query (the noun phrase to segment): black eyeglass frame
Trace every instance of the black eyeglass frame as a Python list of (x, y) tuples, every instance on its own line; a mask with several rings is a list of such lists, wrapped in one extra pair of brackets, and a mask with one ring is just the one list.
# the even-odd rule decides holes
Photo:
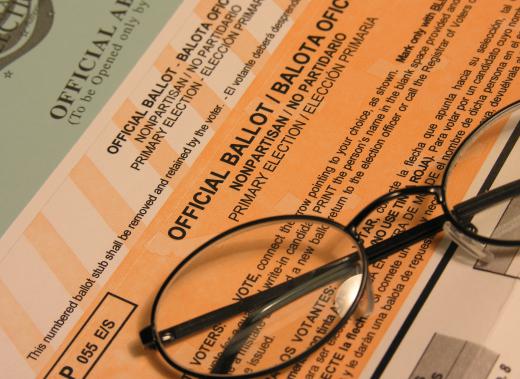
[[(440, 185), (406, 187), (383, 194), (364, 207), (346, 226), (330, 219), (312, 215), (286, 215), (274, 216), (258, 219), (235, 226), (219, 234), (207, 241), (183, 259), (166, 278), (159, 290), (152, 305), (150, 325), (141, 330), (141, 340), (145, 346), (158, 350), (163, 359), (171, 366), (182, 373), (201, 378), (218, 378), (231, 377), (241, 379), (253, 378), (274, 373), (306, 359), (338, 333), (355, 311), (364, 295), (368, 281), (368, 265), (436, 234), (441, 231), (445, 222), (450, 222), (461, 233), (479, 242), (501, 246), (520, 246), (520, 241), (498, 240), (481, 236), (461, 226), (459, 221), (454, 218), (446, 202), (446, 185), (450, 170), (457, 160), (457, 154), (470, 142), (475, 135), (495, 119), (500, 118), (503, 114), (516, 107), (520, 108), (520, 100), (504, 107), (480, 123), (457, 148), (443, 173), (442, 180)], [(272, 367), (254, 373), (234, 375), (218, 374), (204, 375), (190, 370), (173, 361), (163, 348), (160, 335), (163, 331), (157, 331), (155, 321), (160, 299), (174, 277), (188, 262), (211, 245), (227, 236), (253, 226), (270, 222), (288, 220), (306, 220), (328, 224), (343, 231), (358, 244), (363, 273), (360, 289), (351, 307), (336, 325), (320, 340), (306, 350), (286, 361)], [(372, 212), (382, 205), (396, 199), (411, 195), (433, 195), (442, 208), (442, 214), (371, 246), (365, 247), (356, 229)], [(208, 313), (197, 318), (206, 321), (206, 326), (201, 322), (195, 331), (226, 319), (233, 315), (253, 310), (264, 305), (278, 296), (275, 292), (282, 293), (302, 284), (320, 269), (330, 269), (331, 264), (339, 264), (336, 260), (326, 265), (237, 302)], [(483, 208), (520, 192), (520, 179), (498, 188), (457, 204), (454, 208), (472, 214), (478, 213), (467, 209), (476, 207)], [(187, 335), (190, 331), (189, 325), (192, 319), (181, 324)], [(520, 121), (513, 131), (517, 140), (520, 133)], [(208, 315), (220, 313), (222, 317), (204, 320)]]

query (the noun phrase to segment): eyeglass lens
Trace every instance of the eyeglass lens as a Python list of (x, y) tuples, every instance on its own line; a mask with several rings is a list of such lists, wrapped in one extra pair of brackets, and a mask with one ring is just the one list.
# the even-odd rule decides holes
[[(520, 160), (520, 145), (517, 138), (520, 133), (520, 106), (517, 104), (491, 118), (482, 126), (467, 140), (454, 158), (446, 174), (445, 189), (445, 200), (452, 217), (460, 228), (484, 238), (489, 238), (499, 241), (520, 241), (520, 225), (517, 220), (520, 209), (520, 196), (519, 185), (514, 185), (520, 178), (520, 171), (518, 167)], [(510, 189), (508, 194), (490, 200), (483, 208), (469, 207), (458, 205), (464, 198), (469, 198), (478, 194), (482, 196), (494, 189), (508, 185)]]
[[(163, 330), (263, 291), (344, 257), (348, 251), (354, 259), (360, 251), (354, 239), (335, 225), (308, 219), (287, 219), (265, 223), (239, 230), (209, 246), (190, 260), (172, 280), (161, 297), (156, 314), (156, 329)], [(343, 285), (342, 298), (338, 298), (338, 291), (345, 281), (363, 273), (362, 261), (359, 257), (324, 276), (314, 275), (305, 283), (306, 289), (274, 313), (270, 312), (245, 332), (241, 332), (241, 326), (247, 316), (245, 310), (223, 321), (199, 330), (191, 326), (185, 327), (186, 335), (171, 343), (162, 343), (163, 350), (173, 362), (185, 369), (201, 375), (219, 372), (232, 375), (254, 373), (276, 366), (305, 352), (310, 347), (329, 334), (361, 292), (361, 280), (354, 280), (348, 283), (347, 296)], [(223, 370), (219, 357), (230, 344), (234, 344), (231, 364)], [(254, 309), (247, 309), (251, 314), (262, 305), (262, 301), (257, 301)], [(179, 328), (176, 334), (184, 334)]]

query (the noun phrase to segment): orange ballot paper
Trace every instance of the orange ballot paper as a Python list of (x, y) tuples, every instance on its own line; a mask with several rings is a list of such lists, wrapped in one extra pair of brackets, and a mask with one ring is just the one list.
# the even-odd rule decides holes
[[(487, 117), (519, 98), (520, 4), (513, 0), (322, 1), (290, 0), (207, 0), (182, 3), (90, 125), (4, 235), (0, 247), (0, 365), (6, 378), (134, 378), (190, 377), (168, 364), (158, 351), (143, 347), (139, 332), (149, 324), (154, 298), (168, 276), (193, 250), (225, 230), (262, 217), (297, 214), (318, 216), (346, 225), (364, 206), (387, 192), (413, 185), (440, 185), (449, 162), (466, 137)], [(439, 232), (368, 266), (374, 304), (370, 315), (357, 312), (326, 344), (302, 360), (270, 375), (279, 378), (439, 378), (460, 373), (478, 378), (517, 377), (520, 372), (517, 353), (520, 330), (518, 326), (520, 261), (513, 250), (506, 263), (485, 265), (461, 252)], [(328, 231), (303, 221), (282, 223), (278, 229), (264, 231), (269, 247), (255, 256), (240, 253), (248, 238), (242, 237), (195, 276), (180, 277), (172, 305), (165, 316), (177, 324), (298, 277), (315, 266), (321, 258), (316, 249)], [(291, 359), (331, 331), (334, 319), (322, 309), (333, 300), (327, 286), (308, 303), (298, 302), (300, 317), (288, 310), (262, 321), (240, 350), (240, 373), (248, 374)], [(387, 202), (366, 219), (359, 231), (367, 248), (443, 212), (433, 195)], [(215, 364), (224, 344), (237, 332), (238, 315), (188, 336), (185, 344), (167, 349), (182, 367), (195, 372)], [(486, 179), (481, 171), (497, 162), (496, 146), (506, 143), (499, 138), (466, 161), (453, 197), (460, 201), (474, 195)], [(263, 323), (278, 325), (278, 333), (259, 333)], [(226, 294), (227, 304), (214, 304), (211, 293)], [(504, 167), (513, 174), (519, 167)]]

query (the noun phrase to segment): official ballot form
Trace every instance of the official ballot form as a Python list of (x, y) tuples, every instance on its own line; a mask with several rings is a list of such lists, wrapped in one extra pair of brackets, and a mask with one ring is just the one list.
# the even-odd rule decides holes
[[(285, 214), (312, 214), (347, 224), (365, 205), (386, 192), (411, 185), (438, 184), (455, 150), (482, 120), (519, 98), (520, 2), (513, 0), (323, 0), (230, 0), (172, 1), (122, 0), (78, 2), (42, 0), (35, 2), (17, 0), (0, 3), (0, 94), (6, 138), (2, 140), (0, 275), (0, 367), (5, 378), (179, 378), (183, 375), (168, 367), (156, 352), (143, 349), (138, 332), (149, 323), (152, 300), (167, 275), (195, 248), (224, 230), (257, 218)], [(350, 320), (336, 337), (309, 358), (280, 372), (277, 377), (302, 378), (444, 378), (454, 367), (473, 378), (520, 378), (519, 354), (520, 264), (514, 253), (506, 265), (483, 268), (463, 255), (440, 233), (370, 266), (376, 304), (371, 316)], [(325, 326), (311, 320), (299, 327), (300, 337), (311, 338)], [(492, 164), (492, 158), (479, 157), (467, 173), (476, 178), (481, 167)], [(282, 271), (273, 258), (262, 267), (266, 278)], [(459, 188), (461, 200), (478, 185), (469, 180)], [(433, 198), (420, 209), (427, 216), (439, 209)], [(193, 359), (208, 359), (204, 343)], [(305, 259), (304, 247), (294, 247), (295, 258)], [(394, 232), (395, 226), (380, 231), (381, 238)], [(415, 218), (416, 208), (399, 210)], [(243, 278), (237, 278), (237, 292), (242, 290)], [(317, 237), (302, 230), (305, 240)]]

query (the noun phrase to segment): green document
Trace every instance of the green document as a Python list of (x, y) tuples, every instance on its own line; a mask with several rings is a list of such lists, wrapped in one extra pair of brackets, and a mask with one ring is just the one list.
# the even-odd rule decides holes
[(2, 123), (0, 145), (0, 235), (4, 232), (86, 129), (105, 103), (129, 72), (179, 4), (180, 0), (7, 0), (0, 2), (0, 114)]

